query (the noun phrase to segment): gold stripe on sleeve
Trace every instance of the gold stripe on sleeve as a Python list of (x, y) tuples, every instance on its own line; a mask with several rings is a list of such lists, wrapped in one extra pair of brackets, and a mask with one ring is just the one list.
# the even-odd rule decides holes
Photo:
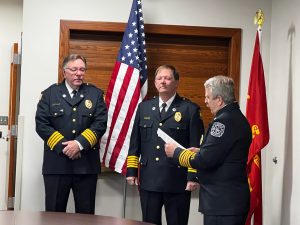
[(197, 170), (189, 167), (188, 170), (188, 172), (195, 173), (197, 172)]
[(127, 159), (127, 168), (138, 168), (138, 160), (139, 160), (137, 156), (128, 156)]
[(182, 151), (179, 156), (179, 164), (182, 166), (187, 167), (191, 167), (190, 163), (190, 159), (195, 157), (196, 153), (193, 152), (189, 150), (186, 149)]
[(97, 142), (97, 138), (93, 131), (89, 130), (91, 129), (87, 129), (82, 132), (82, 135), (90, 144), (92, 148)]
[(64, 138), (64, 136), (62, 134), (57, 131), (55, 131), (49, 138), (47, 142), (48, 147), (49, 146), (52, 151), (56, 145), (60, 140)]

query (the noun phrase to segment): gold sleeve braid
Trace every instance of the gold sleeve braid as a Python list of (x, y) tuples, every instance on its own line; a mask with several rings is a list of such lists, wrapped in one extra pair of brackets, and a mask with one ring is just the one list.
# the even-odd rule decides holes
[(92, 148), (97, 142), (97, 136), (93, 131), (89, 129), (85, 129), (82, 133), (82, 135), (90, 144)]
[(186, 167), (191, 168), (190, 162), (189, 161), (195, 157), (196, 153), (193, 152), (189, 150), (186, 149), (182, 151), (179, 156), (179, 164), (182, 166)]
[(52, 151), (56, 145), (60, 140), (64, 138), (64, 137), (60, 132), (56, 131), (49, 137), (49, 138), (47, 142), (47, 144), (50, 148)]
[(138, 168), (138, 160), (139, 160), (137, 156), (128, 156), (127, 159), (127, 168)]
[(190, 167), (188, 168), (188, 172), (195, 173), (197, 172), (197, 170)]

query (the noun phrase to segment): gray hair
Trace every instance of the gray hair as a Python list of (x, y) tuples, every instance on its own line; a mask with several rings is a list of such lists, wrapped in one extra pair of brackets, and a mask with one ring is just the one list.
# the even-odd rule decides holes
[(78, 59), (82, 60), (84, 62), (85, 66), (86, 69), (87, 67), (87, 65), (86, 58), (78, 54), (71, 54), (67, 56), (66, 56), (63, 61), (62, 68), (65, 69), (66, 69), (67, 65), (70, 61), (74, 61)]
[(220, 97), (222, 98), (225, 104), (229, 104), (236, 101), (234, 92), (234, 82), (232, 78), (225, 76), (220, 75), (212, 77), (205, 82), (204, 85), (205, 88), (209, 88), (211, 89), (213, 98)]

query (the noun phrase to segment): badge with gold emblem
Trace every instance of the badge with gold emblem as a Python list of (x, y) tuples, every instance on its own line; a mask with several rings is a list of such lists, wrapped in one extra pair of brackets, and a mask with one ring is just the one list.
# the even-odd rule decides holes
[(180, 122), (182, 118), (182, 116), (180, 112), (176, 112), (174, 116), (174, 118), (176, 122)]
[(89, 109), (93, 108), (92, 107), (92, 104), (91, 100), (85, 100), (85, 106)]

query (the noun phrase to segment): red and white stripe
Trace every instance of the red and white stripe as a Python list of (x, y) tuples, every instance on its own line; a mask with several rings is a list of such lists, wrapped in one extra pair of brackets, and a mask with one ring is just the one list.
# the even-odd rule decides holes
[(101, 140), (100, 149), (100, 156), (104, 165), (109, 168), (119, 173), (126, 174), (126, 160), (129, 148), (130, 137), (136, 111), (138, 105), (146, 95), (148, 85), (147, 80), (141, 88), (140, 85), (140, 74), (139, 70), (128, 65), (117, 61), (115, 65), (106, 95), (106, 101), (108, 109), (108, 116), (107, 129)]

